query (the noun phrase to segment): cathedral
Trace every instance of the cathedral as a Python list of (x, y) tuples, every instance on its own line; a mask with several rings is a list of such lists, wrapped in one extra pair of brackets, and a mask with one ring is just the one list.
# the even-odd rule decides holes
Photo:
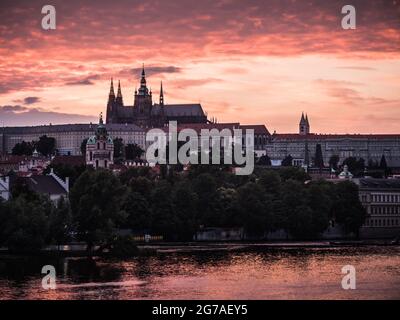
[(115, 97), (113, 81), (111, 78), (111, 86), (107, 105), (106, 122), (108, 124), (116, 123), (121, 124), (135, 124), (141, 127), (147, 128), (152, 127), (162, 127), (170, 121), (176, 121), (180, 124), (197, 123), (208, 123), (207, 116), (204, 112), (200, 104), (164, 104), (164, 97), (162, 82), (161, 84), (159, 102), (153, 104), (152, 92), (147, 88), (145, 71), (143, 66), (141, 74), (140, 86), (138, 90), (135, 90), (134, 97), (134, 102), (132, 106), (128, 106), (124, 105), (120, 82), (118, 82), (118, 90)]

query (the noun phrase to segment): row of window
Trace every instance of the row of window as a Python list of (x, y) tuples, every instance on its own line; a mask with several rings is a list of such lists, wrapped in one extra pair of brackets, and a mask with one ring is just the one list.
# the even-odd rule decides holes
[(400, 214), (400, 206), (371, 206), (371, 214)]
[(364, 226), (373, 227), (385, 227), (400, 226), (400, 220), (398, 219), (393, 219), (387, 218), (389, 219), (367, 219), (364, 225)]
[(378, 202), (395, 203), (400, 203), (400, 194), (389, 194), (391, 195), (385, 194), (372, 194), (371, 197), (371, 201), (374, 202)]

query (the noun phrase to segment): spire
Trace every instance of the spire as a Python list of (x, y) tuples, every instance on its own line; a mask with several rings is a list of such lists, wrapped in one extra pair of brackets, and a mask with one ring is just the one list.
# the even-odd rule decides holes
[(118, 82), (118, 89), (116, 101), (117, 103), (118, 104), (122, 106), (123, 104), (123, 100), (122, 93), (121, 89), (120, 80)]
[(141, 74), (140, 87), (138, 91), (138, 94), (141, 96), (145, 96), (149, 95), (149, 91), (146, 84), (145, 72), (144, 67), (144, 63), (143, 65)]
[(113, 78), (111, 78), (110, 92), (109, 95), (111, 97), (115, 97), (113, 82)]
[(162, 105), (164, 105), (164, 100), (163, 89), (163, 85), (161, 80), (160, 95), (160, 100), (159, 104)]
[(308, 127), (309, 125), (309, 123), (308, 116), (306, 113), (305, 121), (307, 125)]
[(143, 63), (141, 75), (141, 85), (142, 85), (146, 86), (146, 81), (145, 74), (144, 63)]
[(99, 124), (102, 125), (103, 125), (103, 122), (102, 113), (101, 111), (99, 118)]
[(306, 120), (304, 114), (304, 112), (302, 112), (301, 121), (300, 119), (300, 124), (304, 124)]
[(117, 97), (121, 97), (122, 99), (122, 95), (120, 81), (119, 79), (118, 84), (118, 88)]

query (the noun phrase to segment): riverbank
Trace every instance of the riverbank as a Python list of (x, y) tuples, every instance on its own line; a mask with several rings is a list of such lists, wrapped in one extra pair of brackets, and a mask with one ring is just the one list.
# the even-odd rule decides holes
[[(232, 251), (284, 249), (323, 248), (370, 246), (395, 246), (400, 244), (395, 241), (387, 239), (388, 240), (362, 240), (356, 241), (352, 240), (334, 241), (301, 241), (269, 242), (178, 242), (169, 242), (137, 243), (138, 256), (151, 255), (159, 253), (182, 252), (188, 253), (205, 251), (209, 252), (216, 251)], [(85, 243), (76, 243), (74, 244), (59, 246), (49, 246), (33, 254), (38, 255), (48, 255), (52, 256), (56, 255), (66, 257), (84, 257), (88, 256)], [(8, 252), (7, 248), (0, 248), (0, 255), (13, 255), (13, 253)], [(107, 251), (99, 255), (102, 256), (109, 256)], [(93, 256), (98, 256), (98, 254), (93, 254)]]

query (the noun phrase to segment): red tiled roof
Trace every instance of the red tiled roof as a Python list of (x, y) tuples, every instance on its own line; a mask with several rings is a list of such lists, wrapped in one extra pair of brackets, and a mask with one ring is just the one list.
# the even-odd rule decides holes
[(270, 135), (269, 131), (268, 130), (265, 125), (240, 125), (240, 128), (243, 129), (254, 129), (254, 133), (260, 135), (258, 134)]
[[(240, 123), (195, 123), (191, 124), (179, 124), (177, 128), (178, 132), (184, 129), (192, 129), (196, 131), (198, 134), (203, 129), (209, 130), (214, 129), (222, 130), (225, 129), (231, 129), (229, 130), (237, 129), (240, 127)], [(164, 127), (161, 129), (167, 132), (169, 131), (169, 127)]]
[(85, 165), (85, 157), (83, 156), (55, 156), (51, 163), (52, 165), (56, 165), (61, 164), (75, 166), (81, 166)]
[(400, 139), (400, 134), (314, 134), (302, 135), (293, 133), (285, 134), (275, 134), (271, 136), (275, 139), (300, 140), (304, 140), (306, 138), (310, 140), (318, 140), (341, 139)]

